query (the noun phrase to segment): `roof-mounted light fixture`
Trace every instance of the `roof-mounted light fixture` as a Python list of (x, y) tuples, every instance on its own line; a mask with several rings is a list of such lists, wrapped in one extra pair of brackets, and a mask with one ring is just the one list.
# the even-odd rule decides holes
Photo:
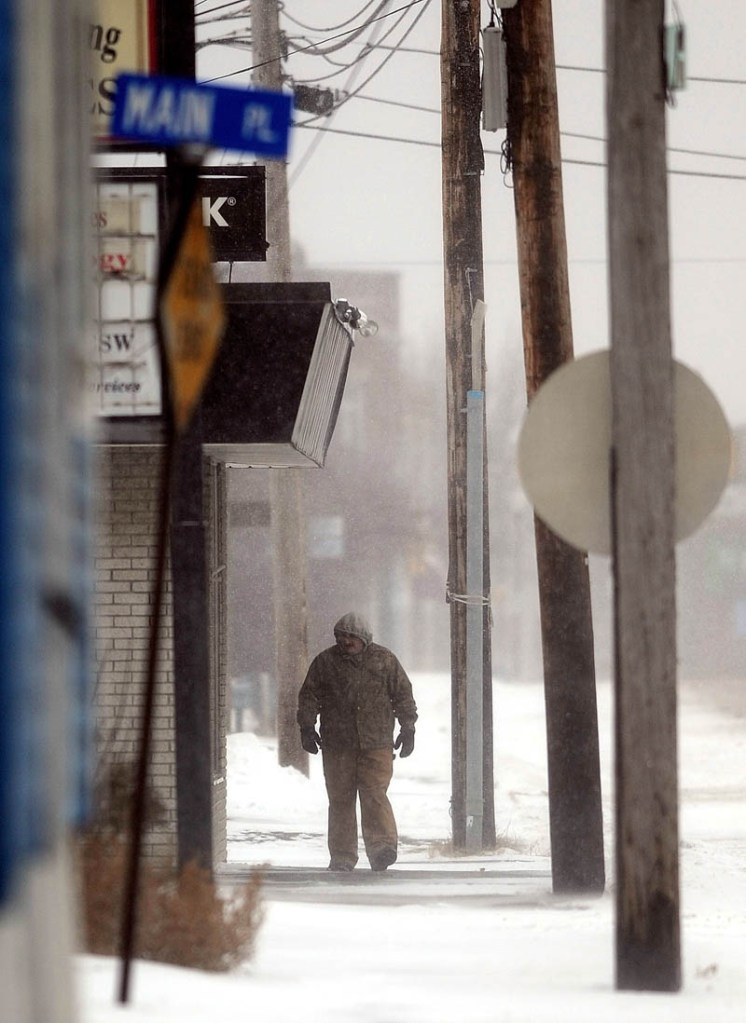
[(343, 297), (334, 302), (335, 316), (340, 323), (359, 333), (363, 337), (371, 337), (376, 335), (379, 328), (377, 322), (368, 318), (366, 314), (358, 308), (353, 306)]

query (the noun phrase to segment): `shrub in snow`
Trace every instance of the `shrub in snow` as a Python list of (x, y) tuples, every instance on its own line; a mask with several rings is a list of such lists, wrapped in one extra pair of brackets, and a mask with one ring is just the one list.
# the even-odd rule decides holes
[[(138, 958), (213, 971), (226, 971), (251, 957), (263, 915), (260, 897), (261, 880), (260, 871), (254, 871), (245, 885), (231, 891), (230, 897), (221, 894), (210, 873), (194, 864), (187, 865), (178, 875), (156, 868), (146, 862), (141, 864), (135, 954)], [(79, 838), (77, 845), (77, 858), (84, 950), (94, 954), (115, 955), (120, 954), (123, 906), (125, 891), (126, 846), (122, 840), (111, 836), (92, 835)]]

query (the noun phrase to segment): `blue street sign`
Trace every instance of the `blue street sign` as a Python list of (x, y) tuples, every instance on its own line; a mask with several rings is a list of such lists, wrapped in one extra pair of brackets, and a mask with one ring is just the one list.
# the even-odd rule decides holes
[(287, 156), (292, 106), (291, 95), (279, 92), (246, 88), (233, 88), (198, 84), (191, 80), (160, 76), (122, 74), (117, 77), (117, 88), (111, 132), (114, 137), (167, 147), (188, 144), (197, 144), (281, 158)]

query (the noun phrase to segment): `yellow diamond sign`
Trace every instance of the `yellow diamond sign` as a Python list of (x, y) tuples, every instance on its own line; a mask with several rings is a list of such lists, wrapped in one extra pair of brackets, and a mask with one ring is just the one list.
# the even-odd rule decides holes
[(175, 260), (160, 300), (160, 316), (163, 340), (169, 372), (171, 402), (175, 427), (180, 432), (185, 429), (197, 404), (217, 353), (225, 326), (225, 317), (219, 283), (215, 280), (212, 267), (212, 253), (209, 234), (203, 223), (201, 198), (198, 194), (193, 202)]

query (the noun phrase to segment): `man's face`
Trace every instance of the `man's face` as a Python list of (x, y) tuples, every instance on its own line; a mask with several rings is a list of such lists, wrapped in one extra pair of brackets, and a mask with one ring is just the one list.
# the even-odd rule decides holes
[(335, 638), (338, 646), (343, 653), (347, 655), (354, 655), (362, 652), (365, 645), (363, 639), (359, 637), (345, 633), (337, 632)]

